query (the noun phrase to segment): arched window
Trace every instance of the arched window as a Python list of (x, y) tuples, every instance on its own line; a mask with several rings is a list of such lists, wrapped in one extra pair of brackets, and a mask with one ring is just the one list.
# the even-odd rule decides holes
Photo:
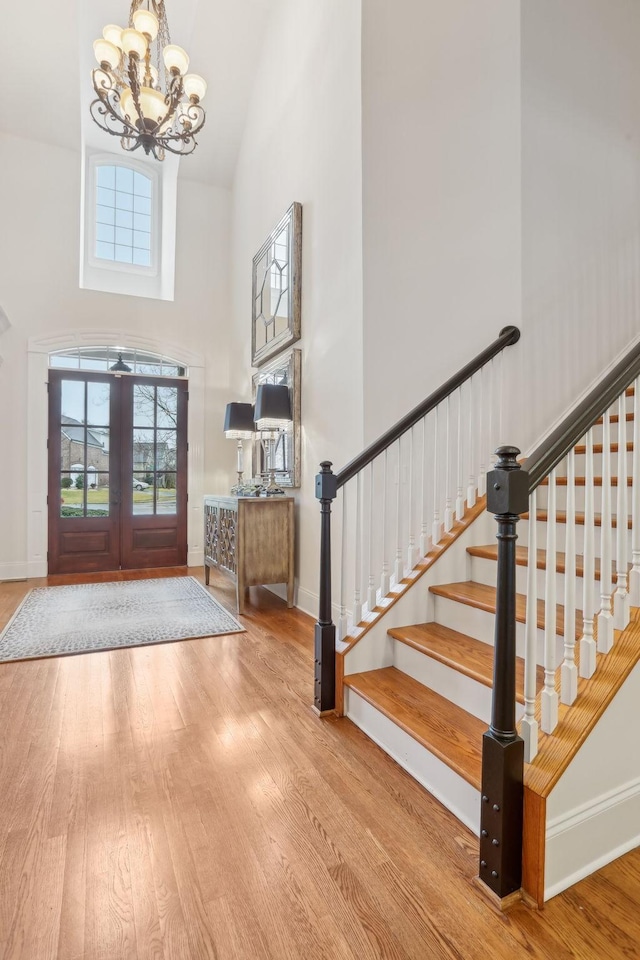
[(114, 282), (118, 293), (118, 275), (125, 278), (122, 282), (134, 285), (132, 291), (139, 289), (144, 296), (144, 287), (135, 287), (137, 279), (142, 285), (151, 283), (159, 276), (162, 258), (161, 244), (163, 207), (162, 202), (162, 184), (160, 173), (149, 164), (129, 158), (120, 159), (117, 155), (88, 153), (85, 163), (84, 242), (86, 263), (90, 269), (104, 276), (105, 289), (111, 291)]
[(154, 214), (153, 178), (145, 173), (119, 163), (97, 163), (95, 171), (95, 241), (94, 254), (97, 259), (148, 268), (152, 267), (153, 234), (156, 229)]
[(143, 351), (136, 348), (90, 346), (92, 347), (75, 347), (57, 351), (49, 355), (49, 366), (56, 368), (107, 372), (121, 358), (133, 374), (157, 377), (163, 376), (172, 378), (188, 376), (188, 369), (172, 358)]
[(83, 153), (82, 222), (80, 252), (80, 288), (119, 294), (173, 301), (174, 293), (176, 204), (178, 163), (169, 166), (113, 153), (97, 152), (87, 145)]

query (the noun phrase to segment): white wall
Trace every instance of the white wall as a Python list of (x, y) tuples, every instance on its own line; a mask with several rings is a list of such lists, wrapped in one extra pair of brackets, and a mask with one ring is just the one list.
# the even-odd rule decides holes
[(224, 406), (229, 395), (228, 341), (229, 320), (228, 245), (230, 200), (229, 192), (180, 178), (178, 189), (176, 282), (174, 303), (81, 290), (78, 285), (80, 185), (80, 152), (4, 136), (0, 138), (0, 301), (13, 326), (2, 338), (3, 364), (0, 368), (0, 447), (7, 492), (0, 502), (0, 578), (21, 570), (26, 559), (27, 497), (27, 339), (77, 330), (125, 330), (137, 337), (173, 342), (204, 357), (206, 368), (206, 453), (204, 485), (217, 490), (226, 480), (226, 473), (233, 463), (233, 445), (225, 441), (221, 429)]
[[(424, 398), (497, 336), (502, 326), (520, 323), (520, 4), (514, 0), (393, 0), (368, 0), (363, 5), (362, 47), (364, 282), (364, 392), (365, 432), (369, 441)], [(522, 351), (519, 346), (508, 351), (514, 367)]]
[(640, 695), (640, 666), (636, 666), (549, 796), (547, 806), (545, 881), (545, 900), (550, 898), (640, 844), (640, 753), (630, 737), (630, 718), (635, 716)]
[(528, 345), (524, 389), (518, 405), (522, 412), (522, 433), (530, 444), (576, 397), (638, 332), (639, 291), (640, 137), (640, 6), (633, 0), (522, 0), (523, 340)]
[(363, 206), (364, 240), (364, 415), (367, 440), (375, 436), (446, 379), (509, 322), (522, 326), (522, 342), (505, 353), (505, 404), (503, 438), (528, 450), (637, 333), (640, 283), (639, 258), (640, 7), (632, 0), (453, 0), (445, 5), (434, 0), (369, 0), (363, 7)]
[(250, 400), (251, 284), (252, 258), (293, 200), (303, 204), (302, 385), (302, 486), (298, 492), (298, 604), (313, 613), (317, 612), (319, 509), (314, 497), (314, 479), (320, 460), (331, 459), (338, 468), (362, 448), (362, 288), (360, 70), (360, 0), (286, 0), (274, 5), (257, 74), (234, 184), (232, 233), (234, 334), (232, 368), (237, 398)]

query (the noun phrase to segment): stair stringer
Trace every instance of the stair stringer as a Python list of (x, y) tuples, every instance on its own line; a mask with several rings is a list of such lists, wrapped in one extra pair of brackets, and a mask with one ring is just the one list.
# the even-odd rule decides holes
[[(471, 560), (466, 547), (494, 541), (496, 533), (495, 519), (484, 509), (442, 554), (435, 559), (421, 576), (413, 582), (395, 602), (385, 610), (360, 638), (345, 638), (346, 642), (338, 645), (338, 653), (343, 662), (344, 676), (383, 668), (393, 664), (393, 640), (388, 635), (388, 630), (410, 623), (428, 622), (434, 618), (434, 596), (428, 591), (431, 585), (470, 578)], [(337, 706), (341, 713), (341, 703)]]
[(545, 844), (544, 899), (548, 900), (607, 864), (640, 845), (640, 754), (632, 729), (640, 696), (640, 663), (637, 663), (591, 732), (549, 794), (546, 805)]

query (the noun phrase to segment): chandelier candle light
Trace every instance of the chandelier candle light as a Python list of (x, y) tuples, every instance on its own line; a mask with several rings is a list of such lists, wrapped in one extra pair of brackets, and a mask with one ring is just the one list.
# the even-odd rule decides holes
[(105, 131), (120, 138), (123, 149), (133, 151), (141, 147), (147, 155), (163, 161), (166, 150), (178, 155), (191, 154), (197, 145), (195, 136), (205, 124), (205, 113), (201, 105), (207, 89), (206, 81), (198, 74), (188, 73), (189, 58), (184, 49), (171, 43), (164, 0), (140, 0), (132, 0), (128, 26), (124, 29), (114, 24), (105, 26), (102, 37), (93, 43), (95, 56), (100, 66), (92, 71), (92, 81), (97, 98), (89, 105), (92, 118)]

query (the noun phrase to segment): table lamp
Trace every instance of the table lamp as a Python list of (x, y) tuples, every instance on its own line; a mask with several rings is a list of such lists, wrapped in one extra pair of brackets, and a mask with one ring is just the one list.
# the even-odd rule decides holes
[(252, 438), (255, 432), (253, 405), (249, 403), (233, 402), (227, 404), (224, 423), (224, 431), (227, 438), (237, 440), (237, 471), (238, 477), (237, 482), (231, 490), (231, 494), (241, 495), (244, 486), (243, 475), (243, 440)]
[(285, 385), (263, 383), (258, 386), (255, 407), (255, 426), (261, 437), (267, 456), (267, 469), (269, 473), (269, 483), (266, 489), (266, 496), (284, 495), (284, 491), (275, 483), (275, 453), (278, 439), (292, 419), (289, 388)]

